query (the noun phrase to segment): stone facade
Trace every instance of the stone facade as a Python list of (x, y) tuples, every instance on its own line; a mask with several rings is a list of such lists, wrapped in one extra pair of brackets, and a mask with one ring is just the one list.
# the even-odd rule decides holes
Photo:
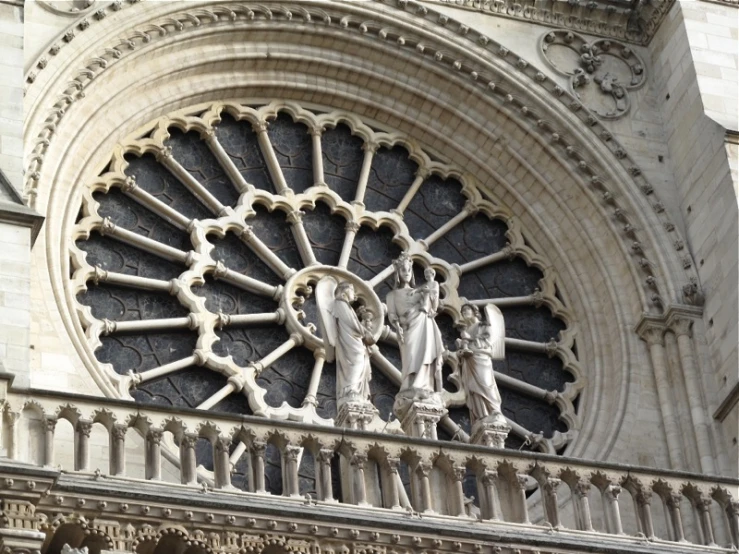
[[(508, 2), (379, 0), (363, 2), (93, 1), (51, 2), (0, 1), (0, 253), (0, 343), (2, 422), (0, 445), (1, 546), (8, 552), (61, 552), (65, 544), (95, 552), (587, 552), (724, 552), (739, 547), (739, 296), (739, 212), (737, 83), (738, 7), (734, 1), (625, 2), (604, 0), (585, 5), (555, 0)], [(547, 396), (543, 389), (525, 389), (560, 407), (569, 430), (566, 437), (537, 443), (537, 429), (514, 428), (535, 450), (523, 453), (398, 435), (398, 424), (368, 425), (372, 431), (337, 429), (315, 414), (315, 388), (301, 408), (271, 408), (258, 400), (254, 379), (264, 368), (236, 369), (223, 395), (200, 406), (207, 409), (232, 392), (251, 391), (250, 409), (268, 418), (131, 404), (128, 389), (96, 358), (95, 348), (112, 327), (99, 328), (75, 294), (104, 278), (71, 253), (81, 238), (105, 226), (92, 191), (124, 190), (133, 199), (135, 183), (126, 183), (124, 152), (162, 156), (169, 123), (200, 134), (218, 156), (219, 105), (252, 118), (256, 134), (283, 112), (311, 127), (315, 184), (322, 185), (321, 134), (345, 121), (365, 140), (366, 175), (371, 169), (373, 148), (403, 146), (418, 162), (479, 192), (468, 205), (507, 221), (510, 247), (545, 276), (539, 291), (516, 301), (544, 307), (568, 324), (553, 342), (522, 346), (560, 360), (576, 377), (577, 391)], [(331, 202), (351, 222), (402, 229), (402, 210), (375, 217), (363, 208), (364, 192), (352, 203)], [(283, 492), (272, 495), (265, 479), (266, 450), (276, 451)], [(216, 211), (226, 208), (171, 161), (169, 169)], [(136, 200), (187, 231), (197, 228), (147, 195)], [(311, 209), (290, 192), (265, 204), (271, 211)], [(309, 452), (314, 465), (315, 495), (301, 495), (302, 462)], [(297, 214), (289, 221), (304, 261), (311, 249)], [(223, 150), (221, 160), (235, 186), (250, 190)], [(457, 293), (445, 284), (449, 311), (458, 318)], [(459, 217), (428, 235), (435, 241), (465, 218)], [(209, 470), (195, 454), (198, 442), (210, 453)], [(235, 481), (241, 459), (248, 467), (243, 487)], [(415, 257), (432, 262), (423, 245), (410, 247)], [(274, 180), (280, 165), (273, 151), (269, 171)], [(203, 370), (218, 357), (196, 359)], [(263, 318), (282, 322), (286, 315), (276, 312)], [(458, 263), (459, 276), (477, 266)], [(214, 322), (204, 336), (217, 336)]]

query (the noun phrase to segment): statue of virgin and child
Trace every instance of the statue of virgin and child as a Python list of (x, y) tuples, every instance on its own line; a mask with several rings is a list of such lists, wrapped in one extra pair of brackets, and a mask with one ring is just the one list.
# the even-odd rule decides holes
[[(401, 382), (393, 409), (400, 418), (414, 402), (442, 406), (442, 367), (446, 350), (440, 330), (435, 320), (440, 304), (439, 284), (435, 280), (435, 271), (429, 267), (424, 270), (425, 283), (419, 286), (415, 284), (412, 259), (406, 252), (393, 262), (394, 287), (386, 297), (388, 323), (396, 334), (401, 357)], [(372, 330), (374, 314), (361, 307), (357, 313), (352, 306), (356, 299), (353, 284), (326, 277), (319, 282), (316, 289), (321, 325), (328, 361), (336, 360), (337, 405), (369, 403), (371, 371), (370, 362), (370, 348), (374, 343)], [(461, 333), (456, 345), (457, 368), (450, 378), (457, 381), (465, 393), (472, 421), (502, 420), (501, 400), (494, 376), (493, 359), (503, 359), (505, 330), (502, 313), (493, 303), (485, 306), (486, 321), (482, 320), (480, 309), (472, 304), (464, 304), (461, 310)]]

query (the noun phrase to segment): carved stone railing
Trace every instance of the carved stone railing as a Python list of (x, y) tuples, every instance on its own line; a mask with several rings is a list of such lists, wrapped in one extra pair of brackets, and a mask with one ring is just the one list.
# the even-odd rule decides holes
[[(124, 444), (131, 428), (144, 439), (144, 447), (137, 451), (152, 487), (170, 487), (173, 497), (180, 491), (222, 491), (227, 499), (250, 498), (259, 504), (269, 500), (298, 505), (321, 505), (370, 520), (395, 513), (397, 517), (419, 515), (437, 525), (456, 525), (455, 521), (480, 526), (510, 526), (548, 536), (554, 532), (575, 542), (598, 537), (598, 545), (614, 540), (613, 552), (646, 543), (672, 551), (692, 551), (699, 544), (702, 551), (731, 551), (739, 545), (739, 480), (477, 446), (251, 417), (242, 417), (141, 405), (129, 402), (46, 391), (10, 389), (8, 378), (0, 378), (0, 403), (3, 419), (1, 443), (9, 463), (26, 462), (50, 470), (59, 464), (54, 449), (61, 447), (55, 434), (61, 420), (68, 420), (74, 431), (73, 464), (61, 467), (61, 475), (103, 485), (111, 493), (128, 485), (139, 491), (143, 482), (126, 476), (127, 455), (131, 453)], [(90, 432), (96, 423), (106, 430), (110, 452), (108, 468), (91, 467)], [(279, 451), (283, 487), (281, 496), (269, 493), (265, 481), (265, 451), (270, 447)], [(306, 456), (313, 459), (316, 498), (302, 496), (298, 469)], [(201, 438), (211, 443), (213, 472), (198, 469), (194, 444)], [(162, 482), (162, 459), (169, 457), (180, 470), (180, 484)], [(232, 469), (246, 459), (248, 468), (245, 490), (232, 485)], [(22, 441), (40, 445), (28, 458), (19, 461)], [(625, 526), (624, 513), (633, 519)], [(471, 489), (479, 501), (472, 501)]]

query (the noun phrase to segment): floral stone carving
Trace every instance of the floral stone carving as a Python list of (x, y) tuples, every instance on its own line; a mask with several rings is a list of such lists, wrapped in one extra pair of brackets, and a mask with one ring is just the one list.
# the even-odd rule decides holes
[(544, 59), (559, 73), (569, 77), (571, 92), (587, 107), (603, 119), (616, 119), (628, 113), (630, 106), (629, 92), (642, 86), (646, 80), (645, 67), (642, 61), (630, 47), (612, 40), (600, 39), (589, 42), (585, 37), (570, 31), (558, 30), (545, 33), (540, 40), (540, 46)]

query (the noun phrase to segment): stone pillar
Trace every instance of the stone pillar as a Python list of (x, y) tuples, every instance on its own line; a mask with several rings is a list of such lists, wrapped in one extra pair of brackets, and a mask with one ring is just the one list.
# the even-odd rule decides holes
[(110, 473), (114, 476), (125, 475), (125, 439), (128, 427), (125, 425), (115, 424), (111, 427), (110, 434)]
[(388, 496), (387, 503), (391, 509), (397, 509), (401, 508), (400, 503), (398, 487), (398, 483), (400, 480), (399, 474), (400, 458), (392, 457), (387, 457), (387, 463), (390, 480), (386, 487)]
[(639, 491), (636, 496), (636, 500), (639, 512), (640, 520), (643, 530), (644, 535), (649, 539), (653, 539), (655, 537), (654, 528), (651, 511), (652, 491)]
[(485, 499), (483, 517), (490, 520), (502, 520), (501, 514), (500, 503), (497, 487), (497, 481), (498, 475), (497, 471), (490, 470), (486, 470), (478, 482), (482, 484)]
[(665, 329), (661, 326), (649, 326), (639, 324), (641, 328), (637, 328), (641, 338), (647, 342), (653, 371), (662, 420), (664, 426), (669, 458), (672, 468), (683, 470), (686, 466), (683, 451), (681, 435), (673, 408), (674, 402), (671, 393), (671, 385), (668, 377), (664, 338)]
[(339, 408), (336, 420), (336, 426), (362, 430), (366, 430), (374, 419), (379, 416), (379, 412), (370, 402), (345, 402)]
[[(409, 404), (401, 418), (401, 426), (406, 433), (411, 436), (421, 438), (437, 439), (437, 432), (436, 430), (439, 420), (448, 413), (441, 403), (431, 402), (420, 402), (416, 401)], [(396, 405), (399, 403), (396, 398)]]
[(366, 454), (354, 454), (351, 459), (354, 502), (357, 505), (367, 505), (366, 488), (364, 470), (368, 458)]
[(465, 497), (463, 485), (466, 474), (466, 466), (454, 466), (452, 469), (452, 480), (453, 484), (452, 499), (452, 506), (453, 506), (451, 515), (466, 516), (465, 503)]
[(255, 492), (259, 494), (265, 494), (267, 493), (265, 485), (265, 460), (267, 443), (262, 441), (254, 441), (251, 445), (252, 458), (253, 464), (254, 480)]
[(725, 509), (729, 523), (729, 527), (733, 546), (739, 549), (739, 501), (735, 500), (728, 502)]
[(519, 515), (520, 523), (528, 524), (530, 522), (528, 514), (528, 506), (526, 493), (528, 482), (528, 477), (522, 474), (518, 474), (515, 476), (514, 487), (518, 490)]
[(298, 461), (303, 448), (297, 446), (289, 445), (285, 447), (284, 458), (286, 462), (286, 484), (286, 492), (288, 496), (296, 497), (300, 496), (299, 489), (299, 479), (298, 472), (299, 466)]
[(47, 417), (44, 421), (44, 426), (45, 432), (44, 443), (43, 462), (45, 466), (53, 466), (54, 460), (54, 436), (57, 418), (53, 417)]
[(605, 505), (607, 513), (607, 528), (609, 533), (616, 534), (623, 534), (623, 528), (620, 513), (620, 508), (618, 502), (618, 497), (621, 492), (621, 486), (610, 484), (603, 489), (603, 496), (605, 501)]
[(319, 478), (320, 487), (318, 492), (321, 500), (329, 502), (333, 502), (335, 499), (333, 498), (332, 475), (331, 461), (335, 454), (332, 449), (324, 448), (320, 448), (318, 455)]
[(180, 441), (181, 484), (193, 485), (197, 484), (197, 465), (195, 447), (198, 439), (198, 435), (186, 433), (182, 437)]
[(682, 497), (679, 493), (670, 493), (666, 499), (666, 503), (673, 532), (673, 539), (677, 542), (685, 542), (684, 530), (682, 522), (680, 505)]
[(231, 488), (231, 467), (230, 463), (229, 450), (231, 443), (231, 437), (219, 437), (215, 439), (214, 448), (215, 455), (214, 458), (215, 482), (217, 488), (224, 489)]
[(575, 498), (575, 509), (578, 529), (586, 531), (593, 531), (588, 495), (591, 489), (591, 483), (584, 481), (579, 481), (575, 486), (573, 491)]
[(548, 477), (542, 485), (542, 492), (547, 520), (553, 528), (559, 528), (561, 525), (558, 508), (557, 490), (562, 481), (558, 478)]
[(710, 509), (713, 503), (712, 499), (707, 497), (703, 497), (696, 500), (696, 507), (699, 514), (701, 527), (703, 534), (704, 544), (710, 546), (716, 546), (713, 530), (712, 520), (711, 518)]
[(423, 462), (419, 462), (416, 466), (415, 470), (417, 477), (420, 490), (419, 500), (422, 501), (418, 511), (429, 513), (434, 513), (433, 508), (432, 496), (430, 482), (430, 473), (433, 467), (431, 463)]
[(696, 440), (702, 473), (715, 474), (716, 470), (711, 442), (711, 428), (707, 418), (706, 408), (702, 392), (704, 388), (696, 366), (691, 332), (693, 321), (685, 317), (676, 317), (671, 322), (670, 328), (676, 335), (680, 362), (687, 387), (687, 393), (691, 419)]
[(77, 439), (75, 457), (75, 471), (87, 471), (89, 467), (89, 437), (90, 439), (93, 424), (91, 421), (79, 420), (77, 423), (75, 433)]
[(150, 429), (146, 436), (146, 449), (145, 472), (145, 478), (151, 480), (161, 480), (161, 440), (164, 432), (160, 429)]

